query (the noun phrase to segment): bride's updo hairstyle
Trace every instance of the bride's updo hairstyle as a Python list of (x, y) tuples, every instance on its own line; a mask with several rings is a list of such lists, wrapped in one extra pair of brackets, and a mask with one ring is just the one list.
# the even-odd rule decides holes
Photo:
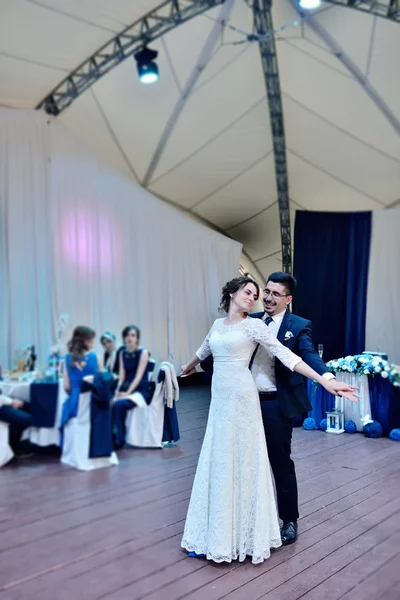
[(219, 310), (220, 313), (228, 313), (230, 305), (232, 298), (230, 297), (248, 284), (253, 284), (257, 291), (257, 299), (259, 298), (260, 290), (258, 283), (251, 278), (247, 276), (241, 276), (233, 279), (226, 283), (222, 289), (222, 295)]

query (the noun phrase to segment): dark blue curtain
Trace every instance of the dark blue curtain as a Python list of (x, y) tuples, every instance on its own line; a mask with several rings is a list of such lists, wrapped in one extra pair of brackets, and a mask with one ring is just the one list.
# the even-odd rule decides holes
[(348, 216), (348, 238), (349, 242), (348, 255), (346, 312), (345, 346), (344, 355), (355, 354), (365, 351), (366, 311), (369, 260), (371, 236), (372, 212), (364, 212), (362, 213), (350, 213)]
[(313, 340), (315, 344), (324, 344), (324, 361), (361, 352), (365, 349), (366, 301), (371, 231), (371, 212), (351, 213), (330, 213), (306, 211), (296, 211), (294, 241), (294, 274), (298, 281), (293, 303), (293, 312), (313, 322)]

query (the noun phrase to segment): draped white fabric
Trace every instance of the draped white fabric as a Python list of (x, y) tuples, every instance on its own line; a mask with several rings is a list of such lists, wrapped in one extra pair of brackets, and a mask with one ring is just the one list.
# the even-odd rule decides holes
[(99, 334), (105, 328), (119, 334), (124, 325), (135, 322), (142, 330), (142, 341), (156, 360), (167, 359), (177, 367), (192, 356), (215, 318), (222, 284), (238, 273), (241, 245), (203, 226), (149, 193), (105, 164), (71, 135), (63, 125), (39, 112), (0, 109), (0, 272), (2, 291), (0, 302), (2, 333), (0, 337), (0, 365), (11, 365), (17, 348), (23, 344), (34, 343), (42, 360), (48, 355), (51, 344), (55, 342), (55, 322), (59, 314), (66, 313), (71, 317), (67, 336), (74, 325), (81, 324), (92, 326)]
[(399, 342), (400, 330), (400, 312), (399, 308), (400, 288), (400, 270), (399, 266), (400, 254), (400, 208), (390, 210), (374, 211), (372, 218), (372, 234), (370, 255), (367, 303), (366, 344), (367, 350), (387, 352), (390, 362), (400, 364), (400, 346)]
[(362, 420), (366, 415), (371, 415), (371, 409), (369, 389), (368, 376), (349, 373), (337, 372), (336, 377), (338, 381), (347, 383), (347, 384), (356, 386), (359, 388), (357, 392), (359, 396), (358, 402), (356, 403), (344, 398), (337, 397), (335, 401), (335, 407), (339, 409), (343, 409), (345, 421), (351, 420), (355, 423), (358, 431), (362, 431), (364, 424)]

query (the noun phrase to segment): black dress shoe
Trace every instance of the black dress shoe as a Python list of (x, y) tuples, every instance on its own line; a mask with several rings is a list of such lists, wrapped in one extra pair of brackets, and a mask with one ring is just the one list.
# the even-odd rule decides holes
[(283, 523), (281, 530), (281, 539), (283, 545), (288, 545), (294, 543), (297, 539), (297, 522), (288, 521)]
[(35, 453), (26, 451), (26, 452), (19, 451), (14, 453), (16, 458), (21, 459), (28, 459), (34, 456), (34, 454)]

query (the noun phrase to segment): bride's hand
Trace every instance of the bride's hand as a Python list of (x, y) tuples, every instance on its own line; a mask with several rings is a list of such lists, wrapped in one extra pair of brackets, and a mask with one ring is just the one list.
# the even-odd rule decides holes
[(194, 374), (196, 371), (195, 367), (188, 369), (188, 365), (183, 365), (181, 368), (180, 377), (186, 377)]
[(331, 379), (332, 380), (325, 380), (324, 385), (325, 389), (329, 392), (334, 395), (338, 395), (346, 398), (353, 402), (358, 402), (359, 395), (354, 392), (360, 388), (356, 386), (351, 385)]

